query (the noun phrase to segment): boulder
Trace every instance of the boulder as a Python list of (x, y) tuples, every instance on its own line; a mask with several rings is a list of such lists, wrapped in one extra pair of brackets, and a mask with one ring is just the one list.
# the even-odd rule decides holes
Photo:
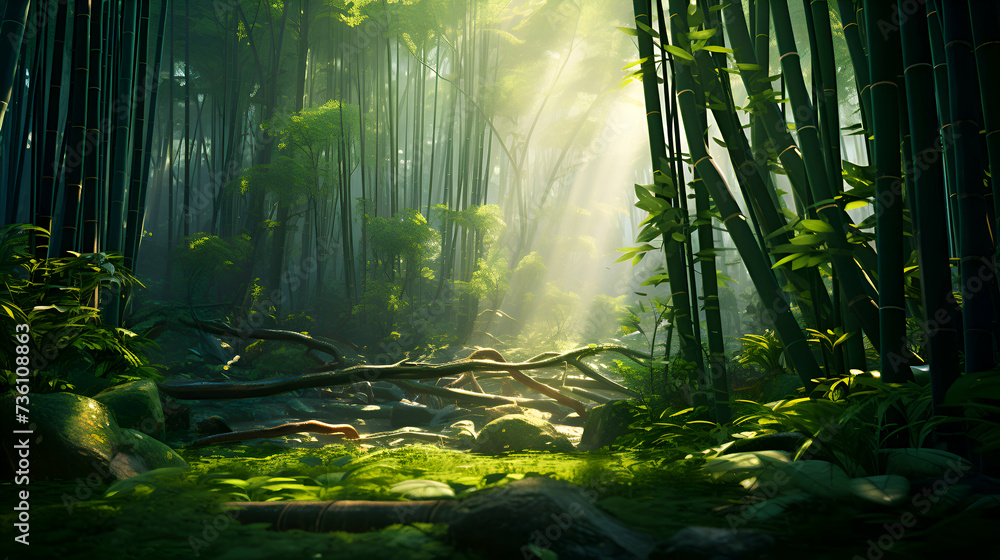
[(165, 425), (164, 414), (158, 390), (154, 381), (143, 379), (111, 387), (97, 394), (93, 398), (109, 407), (113, 412), (120, 427), (144, 432), (161, 441), (165, 440)]
[(563, 452), (569, 452), (574, 450), (574, 446), (548, 422), (524, 415), (509, 415), (488, 423), (478, 435), (471, 451), (493, 455), (508, 452), (531, 450)]
[(649, 558), (681, 558), (695, 560), (747, 560), (764, 557), (775, 544), (775, 539), (768, 534), (753, 530), (691, 526), (680, 530), (668, 541), (659, 545)]
[(406, 401), (395, 402), (391, 409), (390, 424), (392, 428), (398, 428), (408, 426), (425, 426), (429, 425), (439, 411), (422, 405), (413, 403)]
[(632, 421), (632, 414), (628, 406), (628, 401), (621, 400), (597, 406), (592, 409), (586, 421), (579, 446), (580, 450), (589, 451), (612, 445), (620, 437), (629, 433), (629, 426)]
[[(9, 394), (0, 399), (0, 412), (3, 416), (3, 432), (9, 434), (14, 430), (31, 429), (31, 434), (13, 434), (18, 441), (23, 437), (27, 443), (30, 460), (26, 469), (31, 480), (66, 479), (96, 479), (101, 483), (128, 478), (149, 470), (166, 467), (186, 467), (187, 463), (168, 446), (138, 431), (120, 428), (110, 408), (98, 401), (84, 396), (67, 393), (31, 394), (28, 406), (30, 425), (14, 425), (15, 403), (15, 395)], [(8, 462), (8, 466), (19, 466)]]
[[(448, 533), (459, 545), (468, 547), (488, 559), (533, 558), (551, 558), (585, 560), (634, 560), (648, 557), (656, 544), (650, 536), (627, 527), (597, 505), (597, 492), (592, 489), (545, 477), (527, 477), (490, 491), (478, 492), (456, 503), (453, 499), (444, 503), (451, 507)], [(546, 556), (541, 550), (549, 550)]]

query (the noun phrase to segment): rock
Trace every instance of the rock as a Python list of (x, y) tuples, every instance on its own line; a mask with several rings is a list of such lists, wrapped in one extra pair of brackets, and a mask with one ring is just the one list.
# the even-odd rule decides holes
[(385, 402), (391, 402), (400, 401), (406, 397), (404, 390), (392, 383), (384, 381), (379, 381), (371, 384), (375, 399)]
[(439, 411), (425, 406), (401, 401), (394, 404), (390, 418), (390, 424), (392, 428), (398, 428), (406, 426), (425, 426), (429, 425)]
[(16, 439), (23, 437), (30, 447), (30, 462), (25, 469), (32, 480), (65, 479), (97, 479), (98, 483), (107, 483), (117, 479), (125, 479), (140, 473), (164, 467), (186, 467), (184, 460), (166, 445), (137, 431), (120, 428), (111, 410), (101, 402), (84, 396), (67, 393), (31, 394), (29, 407), (31, 424), (27, 426), (13, 425), (15, 414), (15, 395), (9, 394), (0, 399), (0, 412), (3, 416), (3, 432), (9, 434), (14, 430), (31, 429), (33, 434), (13, 434)]
[(538, 558), (528, 545), (553, 552), (561, 559), (590, 560), (609, 560), (646, 558), (655, 545), (649, 536), (630, 529), (596, 505), (596, 493), (591, 489), (547, 477), (528, 477), (487, 492), (475, 493), (454, 506), (448, 530), (459, 545), (469, 547), (489, 559)]
[(477, 437), (472, 451), (492, 455), (508, 452), (531, 450), (562, 452), (569, 452), (575, 449), (566, 437), (558, 433), (550, 423), (523, 415), (509, 415), (493, 421), (486, 425)]
[(455, 439), (459, 445), (466, 448), (474, 445), (477, 435), (474, 423), (470, 420), (460, 420), (449, 425), (440, 431), (441, 435)]
[(667, 543), (662, 544), (650, 555), (650, 559), (719, 560), (746, 560), (760, 558), (762, 552), (774, 545), (775, 539), (767, 534), (751, 530), (737, 530), (708, 527), (687, 527), (677, 532)]
[(580, 442), (579, 449), (585, 451), (594, 450), (613, 445), (617, 438), (629, 433), (629, 426), (632, 421), (632, 414), (626, 400), (621, 400), (595, 407), (591, 410), (584, 426), (584, 431)]
[(486, 417), (488, 422), (510, 415), (521, 415), (526, 414), (527, 410), (515, 404), (506, 404), (508, 405), (503, 405), (486, 408), (485, 411)]
[(160, 400), (158, 389), (153, 381), (143, 379), (111, 387), (92, 397), (109, 407), (113, 412), (120, 427), (141, 431), (161, 441), (165, 440), (165, 426), (164, 413)]
[(429, 424), (432, 426), (436, 426), (448, 423), (458, 417), (468, 412), (467, 410), (460, 408), (454, 404), (450, 404), (437, 411)]
[(167, 467), (187, 467), (187, 463), (168, 446), (139, 431), (122, 428), (121, 433), (121, 438), (118, 451), (112, 460), (111, 469), (119, 479), (131, 477), (155, 469)]
[(375, 398), (371, 382), (364, 381), (351, 384), (350, 391), (353, 395), (354, 401), (362, 405), (374, 404)]
[(211, 416), (201, 420), (197, 424), (197, 434), (201, 437), (205, 437), (225, 433), (234, 432), (222, 417), (218, 416)]

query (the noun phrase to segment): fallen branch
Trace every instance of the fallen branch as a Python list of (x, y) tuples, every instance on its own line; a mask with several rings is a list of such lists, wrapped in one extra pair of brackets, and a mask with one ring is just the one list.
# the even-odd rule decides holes
[(466, 359), (440, 364), (403, 361), (395, 364), (381, 365), (355, 365), (342, 370), (314, 373), (288, 378), (244, 383), (204, 382), (178, 384), (164, 383), (159, 385), (161, 392), (177, 399), (255, 398), (269, 396), (302, 389), (352, 384), (359, 381), (392, 380), (406, 380), (413, 381), (459, 375), (466, 372), (494, 371), (498, 369), (509, 370), (528, 370), (545, 368), (603, 352), (615, 352), (633, 359), (651, 359), (648, 355), (620, 346), (610, 345), (596, 345), (573, 350), (544, 359), (519, 363), (477, 359)]
[[(586, 418), (588, 412), (584, 404), (561, 393), (557, 390), (533, 379), (516, 369), (511, 367), (505, 367), (504, 370), (508, 372), (512, 378), (537, 392), (548, 396), (557, 402), (574, 410), (582, 418)], [(493, 349), (480, 349), (473, 352), (468, 359), (486, 359), (501, 363), (506, 363), (504, 357), (497, 351)], [(475, 376), (470, 371), (465, 375)]]
[(300, 344), (308, 348), (324, 352), (334, 356), (335, 362), (340, 365), (346, 365), (340, 349), (332, 344), (299, 332), (274, 329), (258, 329), (242, 330), (225, 323), (214, 321), (197, 320), (193, 321), (181, 320), (181, 324), (213, 334), (238, 338), (259, 339), (292, 342)]
[(464, 390), (441, 387), (403, 380), (396, 380), (395, 383), (401, 387), (412, 392), (439, 396), (445, 399), (468, 403), (472, 405), (492, 407), (511, 404), (557, 414), (565, 414), (566, 410), (559, 403), (546, 399), (529, 399), (521, 397), (510, 397), (481, 393), (477, 393)]
[(341, 434), (350, 439), (360, 439), (359, 435), (355, 428), (349, 425), (335, 425), (313, 420), (294, 423), (288, 423), (273, 427), (242, 431), (229, 432), (205, 437), (194, 441), (188, 446), (192, 448), (219, 443), (243, 441), (251, 439), (279, 437), (286, 435), (301, 433)]

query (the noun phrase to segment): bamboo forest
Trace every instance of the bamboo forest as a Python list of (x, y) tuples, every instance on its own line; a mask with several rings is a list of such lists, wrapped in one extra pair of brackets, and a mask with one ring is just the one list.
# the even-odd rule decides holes
[(3, 555), (7, 559), (701, 559), (708, 560), (998, 558), (1000, 518), (1000, 182), (1000, 1), (971, 0), (0, 0), (0, 417)]

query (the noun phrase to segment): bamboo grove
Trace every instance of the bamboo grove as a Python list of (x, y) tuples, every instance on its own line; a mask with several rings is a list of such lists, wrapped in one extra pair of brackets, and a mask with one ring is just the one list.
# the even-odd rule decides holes
[[(6, 2), (3, 24), (4, 39), (16, 48), (3, 57), (0, 86), (11, 99), (0, 132), (5, 223), (30, 223), (52, 233), (32, 240), (38, 258), (80, 253), (124, 254), (124, 264), (143, 278), (154, 278), (195, 307), (219, 301), (231, 321), (238, 322), (260, 312), (276, 323), (302, 311), (330, 310), (342, 327), (354, 320), (380, 340), (431, 311), (470, 332), (481, 300), (498, 309), (508, 282), (538, 282), (537, 252), (552, 225), (565, 217), (573, 169), (604, 125), (611, 98), (602, 84), (619, 80), (628, 45), (613, 27), (591, 24), (609, 18), (602, 9), (571, 2), (541, 2), (512, 12), (499, 0), (344, 1), (334, 0), (164, 0), (159, 2), (77, 1)], [(590, 86), (582, 79), (576, 94), (556, 90), (560, 80), (575, 79), (565, 67), (571, 56), (592, 56)], [(118, 322), (125, 312), (116, 300), (104, 319)], [(537, 86), (550, 73), (555, 76), (550, 88)], [(617, 235), (630, 236), (624, 223)]]
[[(645, 208), (652, 212), (637, 240), (645, 244), (626, 251), (636, 259), (660, 246), (670, 275), (656, 280), (669, 282), (678, 333), (688, 349), (681, 354), (699, 364), (703, 391), (715, 390), (719, 418), (726, 414), (723, 347), (711, 338), (719, 324), (711, 238), (702, 236), (706, 213), (719, 221), (735, 244), (757, 290), (769, 310), (787, 358), (807, 388), (820, 378), (844, 378), (862, 371), (878, 370), (883, 381), (902, 384), (913, 379), (914, 366), (928, 365), (935, 411), (946, 413), (948, 390), (958, 378), (996, 370), (998, 345), (996, 259), (997, 200), (993, 180), (999, 163), (996, 130), (998, 6), (992, 2), (899, 2), (865, 1), (743, 2), (634, 0), (635, 27), (623, 30), (634, 37), (640, 60), (634, 76), (643, 80), (654, 181)], [(709, 368), (703, 366), (696, 311), (703, 300), (707, 323)], [(843, 150), (846, 137), (862, 136), (863, 151), (850, 162)], [(691, 282), (684, 266), (702, 263), (702, 283)], [(709, 153), (713, 143), (725, 148), (721, 158)], [(790, 188), (791, 200), (778, 190), (778, 182)]]

